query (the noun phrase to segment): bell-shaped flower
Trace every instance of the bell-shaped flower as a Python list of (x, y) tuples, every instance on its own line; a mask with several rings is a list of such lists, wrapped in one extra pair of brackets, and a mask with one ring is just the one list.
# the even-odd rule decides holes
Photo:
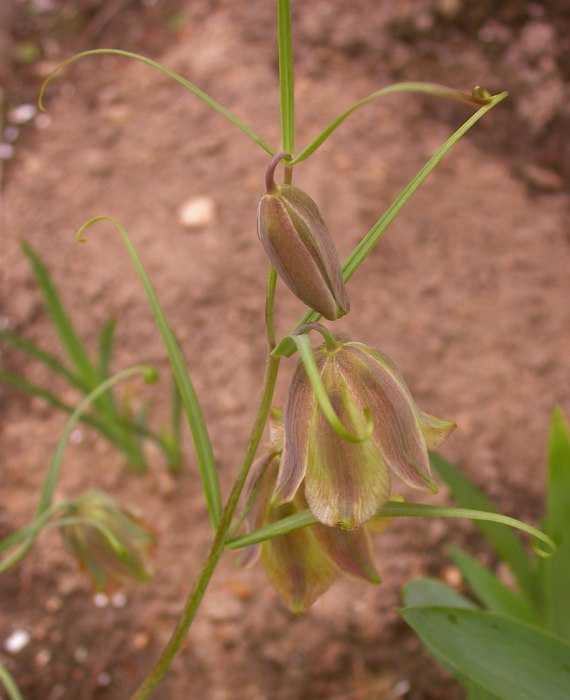
[(335, 320), (349, 312), (350, 304), (342, 276), (339, 260), (333, 241), (315, 202), (301, 189), (288, 184), (276, 185), (273, 176), (277, 163), (288, 154), (280, 153), (271, 159), (266, 178), (266, 190), (260, 200), (257, 217), (259, 238), (270, 260), (285, 283), (300, 300), (329, 320)]
[[(370, 536), (366, 530), (345, 531), (316, 524), (248, 547), (241, 561), (241, 565), (251, 565), (260, 559), (271, 584), (281, 598), (294, 613), (303, 613), (333, 584), (339, 572), (353, 579), (378, 584), (380, 578), (373, 562)], [(276, 507), (271, 506), (271, 497), (275, 487), (279, 463), (279, 446), (274, 443), (272, 429), (272, 445), (268, 453), (253, 466), (246, 490), (248, 497), (255, 494), (255, 505), (249, 512), (248, 527), (250, 531), (259, 529), (286, 517), (307, 509), (302, 493), (298, 493), (292, 502)]]
[(85, 570), (97, 590), (111, 590), (119, 585), (134, 581), (149, 581), (148, 558), (155, 539), (137, 517), (121, 506), (107, 494), (99, 491), (87, 491), (68, 507), (65, 519), (67, 523), (60, 527), (60, 533), (65, 544), (75, 556), (81, 568)]
[(389, 499), (391, 491), (390, 472), (394, 472), (409, 486), (434, 493), (438, 489), (431, 476), (428, 449), (436, 449), (455, 428), (455, 423), (437, 418), (422, 412), (417, 408), (401, 375), (391, 360), (379, 351), (341, 336), (334, 336), (317, 324), (309, 324), (304, 330), (318, 329), (328, 340), (314, 352), (316, 368), (329, 401), (344, 431), (343, 436), (331, 425), (320, 404), (304, 364), (300, 360), (289, 389), (284, 419), (285, 441), (273, 502), (275, 506), (293, 501), (301, 486), (309, 507), (316, 518), (325, 525), (348, 529), (360, 527), (375, 515)]

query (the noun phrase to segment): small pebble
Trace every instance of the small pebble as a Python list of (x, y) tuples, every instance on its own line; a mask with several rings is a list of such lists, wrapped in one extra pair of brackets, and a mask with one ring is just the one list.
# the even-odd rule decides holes
[(111, 681), (111, 675), (107, 672), (101, 672), (97, 677), (97, 684), (101, 687), (106, 687), (110, 685)]
[(394, 687), (392, 692), (395, 697), (402, 697), (407, 694), (410, 690), (411, 686), (410, 682), (407, 680), (402, 680), (397, 683)]
[(111, 598), (111, 603), (113, 607), (118, 608), (124, 608), (127, 603), (127, 598), (124, 592), (119, 592), (114, 594)]
[(37, 666), (42, 668), (47, 666), (50, 664), (52, 657), (50, 650), (46, 649), (41, 649), (35, 657), (35, 663)]
[(82, 664), (87, 660), (88, 656), (88, 650), (83, 646), (78, 646), (73, 653), (73, 658), (77, 663)]
[(4, 647), (7, 652), (14, 654), (18, 653), (24, 649), (29, 643), (31, 638), (29, 633), (25, 630), (16, 630), (7, 638), (4, 644)]
[(32, 120), (37, 114), (37, 107), (31, 103), (25, 103), (13, 108), (9, 111), (7, 116), (9, 121), (17, 125), (22, 125)]
[(151, 640), (150, 635), (146, 632), (138, 632), (133, 639), (133, 645), (135, 649), (140, 650), (147, 648), (149, 645)]
[(185, 229), (194, 229), (201, 228), (209, 224), (214, 220), (215, 214), (215, 209), (213, 199), (206, 197), (197, 197), (187, 201), (179, 207), (178, 218), (179, 222)]
[(69, 438), (71, 444), (78, 444), (82, 443), (84, 438), (84, 434), (82, 430), (78, 428), (72, 431)]
[(96, 607), (101, 608), (107, 607), (109, 603), (109, 598), (106, 594), (102, 593), (98, 593), (94, 595), (93, 601)]

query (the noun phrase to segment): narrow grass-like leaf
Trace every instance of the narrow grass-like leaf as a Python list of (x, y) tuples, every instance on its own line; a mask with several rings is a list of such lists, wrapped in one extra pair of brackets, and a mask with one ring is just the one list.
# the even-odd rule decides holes
[(478, 600), (491, 612), (515, 618), (525, 622), (539, 626), (543, 624), (539, 616), (525, 597), (519, 595), (500, 581), (492, 571), (478, 562), (467, 553), (458, 548), (452, 547), (450, 551), (453, 561), (462, 574), (471, 590)]
[(295, 147), (295, 114), (293, 57), (289, 0), (278, 0), (278, 43), (279, 65), (280, 99), (281, 132), (283, 150), (293, 155)]
[(110, 373), (110, 364), (114, 341), (114, 336), (116, 325), (115, 319), (111, 318), (106, 322), (101, 331), (99, 337), (98, 354), (97, 352), (98, 362), (97, 369), (101, 379), (105, 379)]
[[(520, 540), (510, 531), (504, 528), (497, 527), (491, 522), (478, 522), (477, 526), (502, 560), (508, 564), (517, 578), (522, 591), (532, 600), (536, 602), (537, 590), (536, 574), (533, 561), (528, 554)], [(498, 512), (493, 503), (473, 484), (467, 479), (452, 465), (437, 453), (431, 453), (430, 458), (431, 465), (450, 489), (454, 499), (462, 507), (473, 508), (485, 511)]]
[(453, 669), (504, 700), (567, 700), (570, 686), (570, 645), (545, 633), (537, 628), (515, 620), (486, 612), (449, 607), (421, 607), (403, 609), (400, 614), (429, 647), (435, 651)]
[(345, 120), (357, 110), (380, 97), (391, 94), (408, 92), (428, 94), (433, 96), (456, 100), (473, 105), (483, 106), (489, 104), (494, 98), (490, 96), (483, 96), (471, 93), (467, 93), (437, 84), (424, 82), (404, 82), (388, 86), (374, 92), (351, 106), (332, 122), (290, 162), (292, 166), (306, 159), (314, 153)]
[(560, 409), (555, 408), (552, 415), (548, 448), (548, 482), (545, 530), (557, 544), (557, 552), (550, 562), (541, 562), (540, 567), (541, 585), (544, 609), (549, 629), (570, 642), (570, 437), (567, 424)]
[(154, 290), (140, 259), (125, 229), (112, 218), (99, 216), (91, 219), (82, 226), (77, 234), (78, 240), (84, 241), (83, 234), (87, 228), (98, 222), (109, 222), (115, 227), (122, 239), (132, 260), (145, 291), (158, 327), (162, 336), (182, 399), (193, 439), (210, 519), (214, 529), (218, 526), (221, 514), (221, 495), (216, 465), (204, 418), (181, 351), (173, 333), (167, 322)]
[(54, 69), (42, 84), (38, 98), (38, 104), (41, 110), (44, 111), (43, 99), (47, 86), (62, 70), (72, 63), (85, 57), (101, 55), (117, 55), (139, 61), (160, 71), (197, 96), (238, 128), (270, 155), (274, 155), (276, 151), (264, 140), (256, 134), (244, 123), (228, 110), (192, 83), (159, 63), (139, 54), (116, 49), (93, 49), (76, 54), (67, 59)]
[(84, 384), (55, 356), (45, 351), (32, 342), (22, 337), (10, 330), (5, 329), (0, 331), (0, 339), (9, 343), (14, 347), (24, 352), (31, 357), (39, 361), (50, 369), (63, 377), (73, 386), (80, 389), (84, 389)]
[(15, 681), (11, 675), (5, 667), (0, 663), (0, 681), (4, 687), (8, 695), (9, 700), (24, 700), (23, 696), (17, 685)]
[[(542, 556), (551, 556), (556, 548), (554, 543), (549, 537), (539, 530), (511, 517), (495, 513), (465, 508), (454, 508), (424, 504), (391, 501), (378, 512), (377, 517), (431, 517), (461, 519), (494, 523), (514, 528), (526, 533), (547, 547), (547, 550), (542, 552)], [(286, 534), (294, 530), (317, 523), (316, 519), (308, 509), (248, 534), (231, 540), (226, 545), (228, 549), (235, 549)]]
[[(85, 397), (77, 406), (68, 420), (59, 439), (45, 477), (35, 518), (38, 528), (45, 520), (44, 516), (52, 506), (52, 502), (60, 471), (64, 453), (71, 434), (83, 414), (107, 391), (119, 382), (138, 374), (142, 374), (147, 382), (155, 381), (157, 377), (156, 370), (150, 366), (139, 365), (118, 373), (100, 384)], [(20, 561), (32, 547), (40, 529), (34, 529), (30, 534), (28, 539), (22, 543), (20, 547), (0, 562), (0, 574)]]
[[(347, 282), (370, 253), (400, 211), (455, 143), (491, 109), (507, 97), (508, 93), (504, 92), (492, 98), (491, 102), (480, 109), (465, 122), (436, 152), (418, 172), (400, 193), (385, 212), (356, 246), (345, 262), (342, 267), (344, 281)], [(289, 335), (282, 338), (272, 353), (275, 357), (291, 356), (295, 351), (295, 346)], [(303, 316), (295, 327), (296, 329), (305, 324), (317, 321), (321, 317), (316, 311), (309, 311)]]
[(97, 385), (98, 379), (96, 372), (89, 358), (86, 348), (76, 332), (72, 322), (64, 307), (47, 269), (42, 262), (39, 257), (27, 242), (21, 241), (22, 248), (31, 263), (34, 274), (41, 291), (49, 315), (63, 345), (76, 368), (84, 387), (92, 387)]

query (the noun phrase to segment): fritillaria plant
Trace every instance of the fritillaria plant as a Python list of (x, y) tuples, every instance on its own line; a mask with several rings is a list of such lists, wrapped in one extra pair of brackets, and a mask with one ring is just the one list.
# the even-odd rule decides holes
[[(229, 111), (184, 78), (144, 56), (117, 50), (103, 49), (84, 52), (65, 61), (46, 81), (40, 95), (40, 105), (47, 84), (66, 66), (82, 57), (109, 54), (131, 58), (160, 70), (223, 115), (270, 157), (258, 212), (258, 236), (269, 258), (265, 311), (267, 345), (264, 375), (257, 412), (229, 494), (222, 500), (217, 467), (203, 414), (181, 351), (130, 238), (119, 223), (107, 217), (93, 217), (80, 228), (78, 240), (85, 241), (85, 231), (97, 222), (110, 222), (119, 233), (136, 268), (165, 345), (191, 431), (213, 533), (212, 544), (189, 593), (181, 615), (159, 659), (130, 699), (147, 699), (167, 671), (188, 632), (216, 566), (225, 550), (243, 550), (242, 561), (250, 563), (260, 558), (276, 591), (295, 612), (305, 611), (330, 586), (339, 572), (355, 579), (377, 584), (381, 580), (373, 560), (369, 531), (378, 530), (391, 517), (413, 516), (466, 518), (488, 520), (521, 529), (552, 547), (550, 539), (525, 523), (494, 513), (405, 502), (392, 496), (391, 473), (421, 491), (434, 492), (437, 487), (431, 475), (428, 450), (438, 447), (456, 426), (453, 422), (433, 417), (417, 408), (395, 364), (378, 350), (346, 338), (317, 322), (321, 316), (332, 322), (351, 311), (346, 285), (408, 200), (458, 140), (508, 94), (492, 95), (478, 87), (466, 93), (430, 83), (403, 82), (378, 90), (347, 109), (301, 150), (296, 149), (292, 47), (289, 0), (277, 0), (281, 130), (281, 147), (274, 148)], [(353, 250), (342, 266), (324, 219), (313, 199), (292, 184), (294, 169), (312, 155), (350, 115), (379, 98), (397, 92), (415, 92), (464, 102), (478, 110), (454, 132), (411, 180)], [(67, 543), (79, 552), (83, 565), (96, 571), (100, 582), (106, 579), (99, 569), (107, 563), (109, 576), (135, 573), (139, 579), (146, 576), (144, 557), (150, 537), (116, 505), (111, 507), (100, 494), (83, 497), (73, 511), (81, 515), (61, 517), (61, 508), (51, 503), (63, 447), (61, 442), (50, 469), (35, 520), (9, 540), (20, 547), (0, 564), (0, 571), (16, 563), (28, 551), (38, 534), (56, 512)], [(310, 308), (294, 329), (277, 340), (274, 315), (274, 300), (278, 273), (292, 292)], [(283, 415), (274, 410), (271, 441), (252, 469), (271, 412), (274, 391), (281, 361), (297, 352), (300, 356)], [(313, 351), (307, 333), (318, 330), (325, 341)], [(70, 420), (74, 421), (105, 387), (95, 390)], [(284, 167), (284, 183), (276, 184), (276, 167)], [(121, 375), (106, 381), (107, 386), (121, 379)]]

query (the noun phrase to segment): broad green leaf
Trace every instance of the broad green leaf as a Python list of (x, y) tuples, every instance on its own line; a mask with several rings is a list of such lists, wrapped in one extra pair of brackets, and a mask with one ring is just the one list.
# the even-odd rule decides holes
[(407, 608), (401, 611), (402, 617), (418, 634), (449, 666), (503, 700), (567, 700), (570, 686), (570, 645), (534, 627), (518, 621), (487, 612), (448, 607), (416, 608)]
[(284, 151), (292, 155), (295, 148), (295, 111), (293, 57), (289, 0), (278, 0), (278, 42), (279, 64), (280, 98), (280, 106), (282, 145)]
[(556, 408), (552, 416), (548, 449), (548, 485), (545, 530), (557, 544), (557, 551), (550, 561), (541, 562), (540, 567), (541, 583), (545, 612), (549, 628), (552, 632), (570, 641), (570, 438), (567, 425), (560, 409)]
[[(507, 97), (508, 93), (504, 92), (492, 98), (490, 103), (482, 107), (456, 130), (452, 135), (436, 152), (416, 174), (399, 194), (389, 207), (357, 245), (348, 257), (342, 268), (344, 281), (347, 282), (366, 258), (375, 246), (404, 206), (411, 197), (454, 145), (471, 128), (491, 109)], [(290, 356), (295, 352), (295, 346), (290, 336), (284, 336), (272, 353), (275, 357)], [(305, 324), (317, 321), (321, 317), (316, 311), (308, 311), (296, 325), (296, 329)]]
[[(477, 526), (502, 559), (508, 564), (515, 575), (522, 589), (532, 600), (536, 600), (536, 577), (532, 559), (530, 558), (520, 540), (508, 529), (498, 527), (492, 522), (477, 522)], [(451, 490), (454, 499), (461, 506), (496, 513), (497, 510), (492, 502), (473, 484), (466, 478), (452, 465), (437, 453), (430, 453), (431, 465)]]
[(42, 84), (38, 98), (38, 104), (41, 110), (44, 111), (43, 97), (48, 84), (66, 67), (72, 63), (84, 57), (102, 55), (117, 55), (139, 61), (156, 69), (168, 76), (198, 97), (236, 126), (270, 155), (275, 155), (275, 150), (228, 110), (192, 83), (173, 71), (154, 61), (142, 55), (126, 51), (114, 49), (93, 49), (73, 55), (54, 69)]
[(453, 561), (462, 574), (474, 595), (489, 611), (518, 619), (525, 622), (539, 626), (543, 626), (542, 621), (527, 599), (516, 593), (500, 581), (491, 570), (481, 564), (465, 552), (452, 546), (451, 553)]
[(438, 579), (426, 577), (408, 582), (403, 589), (403, 596), (406, 607), (453, 607), (471, 609), (475, 609), (478, 607), (472, 601), (459, 593), (454, 589)]
[[(410, 608), (425, 607), (447, 607), (471, 609), (478, 609), (474, 603), (438, 579), (424, 578), (412, 581), (405, 586), (403, 593), (405, 605)], [(455, 676), (460, 684), (467, 690), (467, 700), (496, 700), (496, 697), (454, 669), (439, 655), (435, 649), (426, 644), (425, 645), (437, 662)]]
[(83, 243), (85, 230), (95, 223), (106, 221), (114, 226), (123, 240), (145, 291), (168, 354), (173, 373), (179, 389), (193, 439), (210, 519), (215, 530), (218, 526), (221, 514), (221, 495), (216, 464), (202, 411), (188, 372), (181, 350), (165, 317), (153, 287), (138, 255), (125, 229), (112, 218), (99, 216), (89, 220), (78, 230), (77, 239)]

